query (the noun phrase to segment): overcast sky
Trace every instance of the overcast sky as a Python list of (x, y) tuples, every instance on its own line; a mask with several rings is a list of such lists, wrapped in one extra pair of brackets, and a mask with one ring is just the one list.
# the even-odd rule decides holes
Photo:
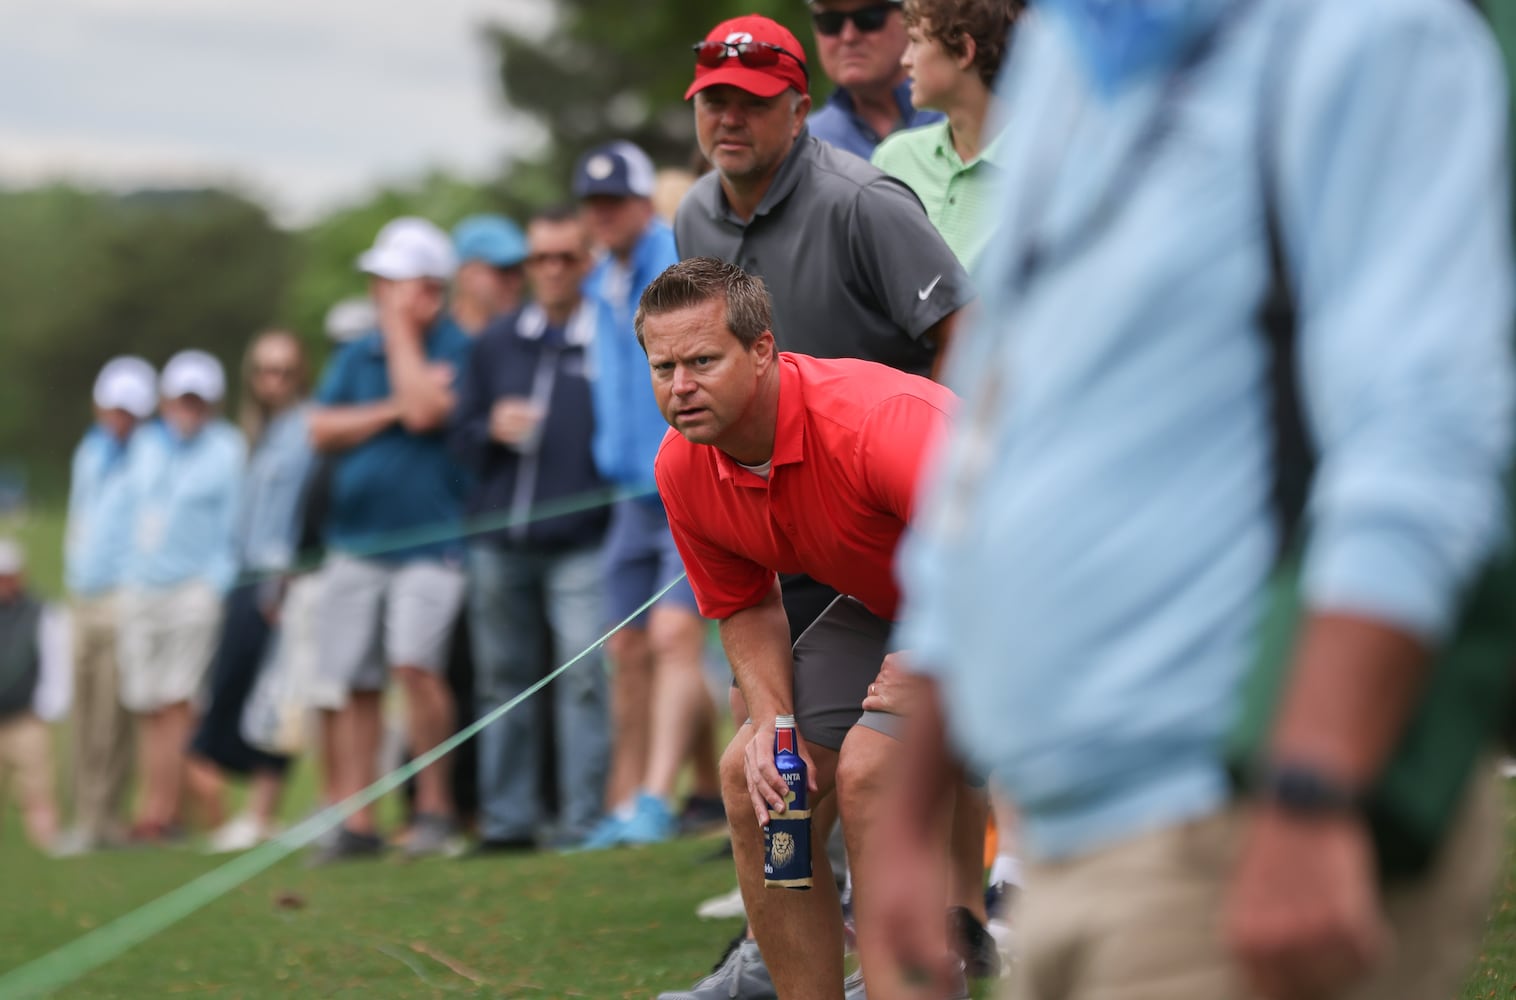
[(114, 187), (231, 182), (270, 206), (286, 222), (304, 222), (326, 209), (356, 200), (382, 183), (406, 180), (434, 166), (478, 177), (495, 170), (511, 151), (536, 142), (536, 130), (504, 109), (489, 48), (480, 38), (480, 24), (509, 22), (540, 30), (546, 22), (546, 0), (0, 0), (0, 185), (15, 186), (61, 177)]

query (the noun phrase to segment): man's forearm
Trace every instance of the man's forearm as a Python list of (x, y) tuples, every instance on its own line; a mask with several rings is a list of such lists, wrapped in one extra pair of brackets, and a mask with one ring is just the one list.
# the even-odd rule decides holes
[(398, 407), (399, 420), (406, 429), (414, 433), (424, 433), (438, 429), (446, 423), (454, 403), (452, 392), (429, 372), (427, 360), (420, 339), (409, 334), (386, 334), (386, 360), (394, 397)]
[(789, 627), (776, 580), (770, 595), (761, 603), (722, 620), (720, 630), (723, 646), (752, 718), (756, 720), (793, 712), (793, 668), (789, 639)]
[(1285, 699), (1269, 747), (1273, 762), (1306, 766), (1358, 790), (1372, 785), (1396, 746), (1421, 696), (1428, 664), (1427, 650), (1418, 638), (1392, 626), (1348, 614), (1318, 613), (1307, 617), (1300, 636)]
[(906, 718), (902, 743), (908, 752), (899, 755), (902, 770), (894, 804), (901, 830), (915, 840), (931, 840), (939, 831), (938, 821), (942, 814), (950, 792), (961, 775), (961, 770), (948, 745), (945, 715), (938, 685), (934, 679), (922, 678), (911, 712)]
[(373, 403), (347, 406), (317, 407), (310, 415), (310, 440), (316, 451), (324, 453), (340, 452), (357, 446), (392, 426), (399, 418), (399, 410), (394, 400), (388, 399)]

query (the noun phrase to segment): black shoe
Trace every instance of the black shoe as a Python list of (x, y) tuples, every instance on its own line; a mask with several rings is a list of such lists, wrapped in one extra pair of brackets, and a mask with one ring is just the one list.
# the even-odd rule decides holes
[(309, 867), (317, 867), (341, 861), (378, 858), (386, 848), (384, 842), (378, 835), (358, 833), (342, 826), (331, 842), (315, 851), (309, 858), (307, 863)]
[(962, 907), (950, 907), (947, 914), (949, 944), (952, 951), (963, 961), (965, 974), (971, 978), (994, 978), (1000, 974), (1001, 962), (994, 938), (970, 911)]
[(477, 858), (516, 855), (531, 853), (537, 849), (536, 842), (530, 838), (512, 838), (510, 839), (485, 839), (476, 844), (465, 856), (469, 858)]
[(701, 856), (700, 861), (705, 862), (709, 862), (728, 861), (733, 859), (734, 855), (730, 838), (724, 840), (719, 847), (707, 854)]
[(681, 835), (697, 835), (726, 829), (727, 821), (723, 800), (719, 797), (711, 797), (691, 794), (686, 800), (678, 817), (678, 828)]

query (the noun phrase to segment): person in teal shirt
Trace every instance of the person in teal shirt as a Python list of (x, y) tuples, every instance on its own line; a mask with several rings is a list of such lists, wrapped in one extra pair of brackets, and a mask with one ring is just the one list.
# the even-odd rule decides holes
[(922, 202), (931, 221), (963, 265), (972, 271), (990, 232), (987, 224), (998, 163), (998, 121), (992, 113), (992, 88), (1014, 24), (1024, 5), (1020, 0), (906, 0), (904, 11), (908, 43), (901, 61), (910, 76), (910, 98), (916, 109), (938, 109), (947, 115), (942, 121), (897, 133), (885, 139), (873, 152), (872, 163), (908, 185)]

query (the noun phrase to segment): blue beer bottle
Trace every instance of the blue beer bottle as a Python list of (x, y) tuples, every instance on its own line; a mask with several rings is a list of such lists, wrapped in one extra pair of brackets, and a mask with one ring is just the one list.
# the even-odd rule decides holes
[(776, 769), (788, 785), (787, 806), (784, 812), (771, 811), (765, 829), (765, 886), (805, 890), (812, 888), (811, 815), (808, 804), (808, 770), (805, 761), (797, 752), (795, 719), (793, 715), (776, 716), (774, 755)]

